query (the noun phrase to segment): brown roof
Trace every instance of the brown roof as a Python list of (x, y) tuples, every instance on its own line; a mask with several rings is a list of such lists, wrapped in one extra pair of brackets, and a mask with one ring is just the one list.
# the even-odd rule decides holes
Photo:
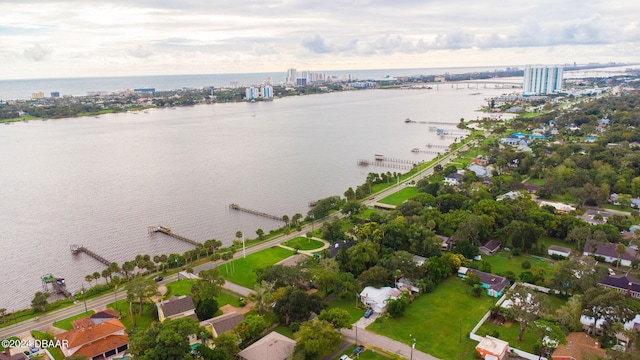
[(90, 343), (116, 333), (120, 331), (124, 331), (125, 329), (124, 325), (117, 319), (111, 319), (91, 327), (75, 329), (56, 335), (57, 340), (68, 340), (68, 348), (72, 348)]
[(586, 334), (582, 332), (574, 332), (568, 334), (566, 337), (566, 344), (559, 345), (553, 353), (552, 358), (554, 359), (562, 357), (571, 357), (575, 360), (579, 360), (588, 359), (590, 355), (593, 355), (601, 357), (606, 357), (606, 351), (600, 347), (597, 341)]
[(201, 322), (201, 326), (209, 325), (209, 324), (213, 326), (217, 335), (219, 335), (225, 332), (230, 331), (238, 324), (244, 320), (244, 316), (241, 314), (234, 311), (223, 315)]
[(168, 301), (163, 301), (157, 306), (162, 310), (165, 317), (169, 317), (178, 314), (191, 310), (195, 309), (193, 298), (189, 296), (183, 296), (185, 297), (173, 298)]
[(114, 310), (109, 308), (110, 309), (103, 310), (91, 315), (90, 318), (93, 319), (108, 319), (115, 318), (119, 319), (120, 315)]
[(0, 352), (0, 360), (25, 360), (29, 358), (22, 352), (19, 352), (13, 355), (10, 355), (10, 348), (5, 348), (5, 352)]
[(127, 335), (112, 335), (94, 342), (90, 344), (83, 346), (74, 353), (74, 355), (83, 355), (89, 359), (97, 355), (100, 355), (110, 350), (116, 349), (124, 345), (129, 344), (129, 339)]
[(74, 320), (71, 322), (74, 329), (91, 327), (95, 325), (93, 321), (92, 321), (90, 317), (85, 317), (78, 319)]

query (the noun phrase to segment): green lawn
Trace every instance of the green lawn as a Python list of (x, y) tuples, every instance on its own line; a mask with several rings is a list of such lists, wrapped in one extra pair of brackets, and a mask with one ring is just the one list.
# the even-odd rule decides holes
[(410, 345), (410, 333), (416, 340), (416, 349), (445, 360), (476, 359), (475, 347), (478, 343), (468, 338), (468, 334), (482, 317), (495, 303), (497, 299), (484, 295), (479, 298), (473, 297), (470, 293), (471, 288), (456, 277), (450, 277), (437, 287), (433, 293), (422, 295), (411, 304), (400, 319), (380, 318), (366, 329)]
[[(122, 299), (108, 304), (107, 307), (116, 310), (121, 316), (120, 320), (126, 328), (128, 332), (132, 332), (132, 329), (140, 330), (149, 327), (151, 323), (157, 319), (157, 311), (155, 305), (148, 303), (144, 305), (144, 312), (142, 316), (138, 315), (135, 316), (135, 325), (130, 313), (129, 303), (126, 299)], [(139, 303), (132, 303), (135, 310), (139, 309)]]
[(235, 295), (233, 295), (223, 290), (216, 298), (219, 307), (229, 304), (235, 307), (240, 307), (239, 301), (239, 297)]
[(256, 253), (248, 255), (246, 258), (239, 258), (233, 261), (223, 264), (219, 266), (220, 273), (222, 277), (229, 281), (251, 289), (253, 289), (257, 281), (257, 277), (255, 270), (269, 266), (294, 254), (292, 251), (279, 247), (273, 247)]
[(281, 324), (274, 329), (274, 331), (291, 339), (295, 339), (293, 332), (286, 326), (282, 324)]
[[(59, 347), (48, 347), (47, 349), (51, 354), (54, 358), (56, 360), (63, 360), (65, 357), (62, 351)], [(49, 334), (37, 330), (33, 330), (32, 329), (31, 334), (35, 339), (42, 340), (56, 340), (52, 338), (48, 335)]]
[(168, 290), (166, 294), (165, 293), (165, 298), (171, 298), (172, 296), (191, 295), (191, 288), (196, 281), (197, 280), (191, 279), (182, 279), (167, 283), (166, 286)]
[(401, 204), (405, 201), (416, 196), (418, 192), (417, 188), (413, 186), (409, 186), (402, 189), (384, 198), (378, 202), (391, 205), (396, 205), (396, 206)]
[(297, 244), (299, 250), (312, 250), (317, 249), (325, 245), (320, 241), (312, 239), (309, 239), (305, 237), (297, 237), (281, 244), (295, 249)]
[(344, 309), (350, 313), (351, 317), (351, 322), (354, 323), (364, 315), (364, 310), (356, 307), (356, 304), (361, 305), (360, 301), (356, 301), (356, 296), (346, 298), (341, 298), (337, 297), (332, 300), (327, 304), (328, 308), (332, 308), (336, 307)]
[(504, 251), (501, 250), (494, 255), (482, 255), (482, 260), (489, 262), (491, 265), (491, 273), (496, 274), (503, 274), (507, 271), (513, 271), (518, 277), (522, 271), (527, 271), (521, 267), (521, 264), (528, 260), (532, 267), (538, 266), (545, 269), (547, 276), (552, 271), (554, 262), (550, 260), (545, 260), (527, 255), (513, 256), (510, 257), (510, 252)]
[(522, 342), (518, 342), (519, 326), (518, 322), (507, 322), (504, 327), (489, 322), (485, 322), (476, 333), (480, 336), (490, 335), (491, 336), (500, 335), (496, 337), (508, 342), (510, 346), (533, 354), (533, 347), (538, 339), (530, 327), (526, 327)]
[(72, 317), (57, 321), (53, 323), (53, 326), (64, 330), (72, 330), (73, 328), (72, 321), (85, 317), (89, 316), (95, 313), (96, 312), (92, 310), (88, 310), (90, 311), (80, 314), (76, 315)]

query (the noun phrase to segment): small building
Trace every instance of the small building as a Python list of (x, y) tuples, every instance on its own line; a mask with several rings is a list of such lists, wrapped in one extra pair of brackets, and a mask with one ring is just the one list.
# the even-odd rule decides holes
[(200, 322), (200, 325), (212, 333), (214, 339), (223, 333), (233, 330), (235, 326), (244, 320), (244, 316), (237, 312), (233, 311), (210, 319), (208, 319)]
[(99, 324), (89, 327), (78, 328), (55, 335), (56, 339), (62, 343), (61, 349), (65, 357), (76, 355), (80, 355), (84, 356), (88, 359), (106, 359), (122, 353), (128, 349), (129, 341), (125, 327), (118, 319), (110, 319)]
[(480, 281), (482, 287), (487, 290), (487, 295), (498, 298), (502, 296), (509, 283), (508, 279), (500, 276), (461, 266), (458, 271), (458, 276), (465, 279), (472, 275), (476, 275), (479, 277)]
[(460, 184), (461, 183), (462, 175), (462, 174), (455, 172), (457, 173), (453, 173), (446, 176), (444, 180), (444, 183), (451, 186), (456, 186)]
[(565, 257), (569, 257), (570, 255), (571, 250), (568, 248), (563, 247), (554, 245), (550, 245), (548, 248), (548, 255), (557, 255)]
[(486, 360), (493, 359), (501, 360), (505, 358), (509, 351), (509, 343), (505, 341), (489, 336), (485, 336), (478, 344), (476, 347), (476, 351), (480, 354), (481, 358)]
[(590, 255), (603, 257), (605, 262), (612, 263), (620, 258), (620, 265), (627, 266), (627, 267), (631, 266), (631, 262), (636, 258), (637, 251), (631, 248), (625, 246), (625, 252), (619, 255), (616, 251), (616, 246), (619, 244), (611, 243), (598, 243), (588, 242), (585, 244), (583, 256), (590, 256)]
[(492, 239), (487, 242), (483, 244), (479, 247), (479, 251), (483, 254), (488, 255), (493, 255), (500, 249), (501, 245), (497, 240), (493, 239)]
[(177, 319), (185, 317), (191, 317), (198, 321), (195, 311), (195, 307), (192, 296), (181, 296), (179, 297), (174, 297), (166, 301), (162, 300), (157, 304), (158, 312), (158, 317), (161, 322), (168, 318), (173, 319)]
[(266, 359), (271, 360), (282, 360), (291, 359), (296, 342), (296, 341), (289, 338), (274, 331), (268, 334), (264, 337), (238, 353), (238, 358), (246, 360), (262, 360)]
[(601, 348), (597, 340), (582, 332), (571, 332), (566, 337), (566, 344), (560, 344), (552, 354), (551, 357), (554, 360), (579, 360), (595, 358), (606, 358), (606, 351)]
[(3, 352), (0, 352), (0, 360), (28, 360), (29, 358), (28, 356), (24, 354), (21, 350), (17, 349), (14, 354), (13, 352), (12, 352), (10, 347), (6, 347)]
[(496, 199), (498, 201), (502, 201), (505, 199), (516, 199), (524, 196), (523, 195), (521, 192), (517, 191), (511, 191), (501, 195), (497, 196)]
[(369, 307), (376, 313), (381, 314), (385, 312), (387, 307), (389, 299), (393, 300), (396, 299), (401, 295), (401, 291), (399, 289), (388, 287), (376, 288), (368, 286), (361, 291), (360, 296), (361, 301), (365, 306)]

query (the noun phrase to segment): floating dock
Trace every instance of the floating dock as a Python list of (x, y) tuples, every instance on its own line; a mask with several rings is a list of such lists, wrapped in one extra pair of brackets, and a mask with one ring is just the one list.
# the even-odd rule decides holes
[(170, 228), (166, 226), (159, 226), (155, 227), (151, 226), (147, 228), (149, 234), (159, 232), (174, 238), (190, 244), (194, 246), (198, 246), (202, 243), (196, 241), (177, 234), (173, 232), (172, 232)]
[(282, 216), (279, 216), (270, 214), (255, 210), (244, 208), (239, 206), (239, 205), (233, 203), (229, 205), (229, 208), (240, 211), (267, 218), (279, 221), (283, 221)]

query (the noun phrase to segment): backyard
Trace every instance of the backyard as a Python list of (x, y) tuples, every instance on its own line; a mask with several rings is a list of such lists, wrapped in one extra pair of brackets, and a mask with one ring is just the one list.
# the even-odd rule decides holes
[(253, 289), (257, 281), (256, 269), (264, 268), (274, 264), (294, 254), (292, 251), (279, 247), (274, 247), (249, 255), (245, 258), (240, 258), (226, 263), (219, 266), (220, 273), (223, 278), (229, 281), (248, 288)]
[(420, 296), (407, 309), (403, 316), (397, 319), (385, 318), (379, 318), (366, 329), (410, 345), (410, 333), (416, 341), (416, 349), (445, 360), (476, 359), (475, 347), (478, 343), (468, 338), (468, 334), (482, 317), (495, 303), (497, 299), (484, 295), (479, 298), (473, 297), (469, 286), (456, 277), (450, 277), (438, 286), (434, 292)]
[(405, 201), (414, 197), (418, 194), (418, 189), (413, 186), (408, 186), (380, 200), (379, 202), (390, 205), (396, 205), (396, 206), (401, 204)]
[(496, 274), (503, 274), (507, 271), (513, 271), (518, 276), (522, 272), (527, 270), (522, 268), (522, 263), (528, 261), (531, 265), (531, 267), (540, 267), (544, 269), (547, 274), (550, 274), (554, 265), (554, 261), (539, 257), (535, 257), (528, 255), (513, 256), (510, 252), (502, 250), (491, 256), (486, 255), (482, 255), (482, 260), (487, 261), (491, 266), (491, 273)]

